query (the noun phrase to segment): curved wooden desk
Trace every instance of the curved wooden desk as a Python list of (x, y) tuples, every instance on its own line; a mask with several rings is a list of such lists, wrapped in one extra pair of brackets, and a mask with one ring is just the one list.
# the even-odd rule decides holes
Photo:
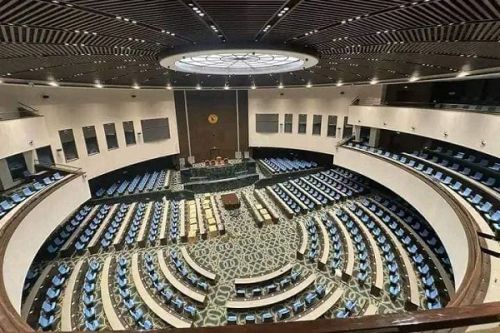
[(289, 273), (292, 269), (294, 265), (290, 263), (274, 271), (266, 274), (253, 277), (239, 278), (235, 278), (234, 283), (236, 285), (247, 285), (264, 283)]
[(351, 237), (349, 232), (345, 226), (342, 221), (339, 220), (335, 214), (331, 211), (327, 213), (331, 220), (335, 221), (336, 226), (339, 228), (343, 236), (344, 241), (347, 248), (346, 254), (347, 256), (347, 262), (344, 270), (342, 273), (342, 280), (347, 281), (352, 277), (354, 268), (355, 258), (354, 245)]
[(323, 241), (320, 256), (318, 260), (318, 268), (322, 270), (326, 268), (328, 262), (328, 258), (330, 253), (330, 240), (328, 232), (325, 226), (320, 219), (316, 216), (314, 219), (320, 230), (322, 241)]
[(191, 257), (188, 251), (184, 245), (180, 250), (182, 255), (182, 256), (187, 264), (197, 273), (207, 279), (211, 281), (215, 281), (217, 277), (216, 274), (204, 268), (197, 264), (195, 260)]
[(147, 288), (144, 284), (141, 278), (140, 271), (139, 259), (139, 255), (137, 252), (132, 255), (132, 263), (131, 267), (132, 277), (136, 288), (139, 295), (144, 302), (147, 307), (161, 319), (170, 325), (176, 328), (188, 328), (192, 326), (192, 321), (185, 319), (175, 315), (171, 312), (166, 309), (157, 302), (150, 294)]
[(344, 207), (344, 211), (348, 214), (358, 227), (364, 235), (365, 239), (367, 240), (371, 249), (372, 258), (374, 259), (374, 266), (372, 272), (374, 275), (374, 279), (372, 280), (372, 284), (371, 293), (378, 296), (383, 289), (383, 264), (382, 257), (376, 242), (373, 236), (369, 230), (359, 219), (348, 207)]
[(286, 290), (282, 292), (277, 293), (270, 296), (265, 296), (261, 298), (255, 299), (243, 299), (239, 300), (235, 299), (231, 299), (226, 302), (226, 307), (232, 309), (252, 309), (265, 307), (273, 305), (286, 300), (297, 295), (313, 284), (316, 278), (316, 274), (312, 274), (291, 288)]
[(100, 286), (101, 290), (101, 297), (104, 313), (109, 324), (112, 330), (122, 330), (126, 329), (115, 309), (110, 291), (110, 268), (113, 257), (109, 255), (105, 260), (103, 266)]
[(323, 315), (335, 305), (340, 299), (344, 293), (345, 290), (340, 287), (331, 291), (312, 308), (309, 310), (303, 313), (293, 317), (290, 321), (302, 321), (315, 320), (319, 318)]
[(181, 293), (191, 299), (195, 301), (203, 304), (205, 303), (206, 295), (188, 287), (188, 286), (179, 280), (177, 278), (170, 270), (170, 266), (166, 263), (163, 250), (158, 250), (157, 255), (160, 269), (165, 277), (171, 285)]
[(406, 301), (405, 308), (408, 309), (417, 309), (420, 305), (420, 300), (418, 284), (418, 279), (414, 269), (414, 265), (411, 263), (413, 262), (399, 240), (389, 227), (384, 223), (380, 219), (380, 218), (367, 208), (361, 204), (357, 203), (357, 206), (362, 209), (365, 213), (369, 215), (372, 219), (384, 232), (391, 240), (392, 245), (396, 248), (399, 258), (402, 262), (406, 272), (407, 281), (408, 283), (409, 297)]
[(85, 261), (86, 260), (80, 259), (74, 267), (66, 285), (64, 292), (64, 297), (62, 302), (61, 311), (61, 331), (72, 331), (74, 328), (72, 322), (72, 312), (73, 296), (75, 292), (76, 283), (82, 267)]

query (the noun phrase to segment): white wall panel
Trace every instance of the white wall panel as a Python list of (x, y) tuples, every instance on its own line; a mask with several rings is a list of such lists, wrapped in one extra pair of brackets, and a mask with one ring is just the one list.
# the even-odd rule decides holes
[[(495, 156), (500, 156), (500, 115), (451, 110), (443, 110), (403, 107), (375, 106), (349, 106), (349, 120), (350, 124), (384, 129), (403, 132), (422, 136), (444, 141), (474, 149)], [(483, 140), (486, 145), (481, 145)]]
[[(342, 137), (342, 130), (338, 130), (335, 138), (327, 136), (327, 127), (328, 115), (336, 115), (338, 119), (337, 127), (342, 129), (344, 116), (348, 116), (348, 108), (355, 98), (380, 100), (382, 92), (382, 86), (348, 86), (340, 87), (290, 89), (266, 89), (249, 91), (249, 146), (254, 147), (265, 147), (288, 148), (315, 151), (330, 154), (334, 153), (335, 145)], [(281, 125), (279, 133), (256, 133), (256, 113), (279, 113), (279, 123), (284, 125), (285, 114), (289, 113), (293, 114), (292, 133), (284, 133)], [(321, 135), (312, 135), (313, 119), (314, 114), (322, 116), (322, 122)], [(298, 114), (307, 114), (307, 127), (306, 134), (298, 134)]]

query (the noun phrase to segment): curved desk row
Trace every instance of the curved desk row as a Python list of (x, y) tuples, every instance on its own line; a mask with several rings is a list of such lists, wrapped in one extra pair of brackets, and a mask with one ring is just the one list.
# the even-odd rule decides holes
[(316, 274), (311, 274), (306, 278), (299, 283), (295, 285), (291, 288), (273, 295), (257, 299), (235, 300), (228, 300), (226, 303), (226, 307), (232, 309), (252, 309), (265, 307), (273, 305), (279, 303), (297, 295), (312, 285), (316, 279)]
[(262, 275), (252, 277), (240, 278), (235, 278), (234, 283), (236, 285), (247, 285), (263, 283), (269, 282), (269, 281), (287, 274), (292, 270), (293, 266), (294, 265), (290, 263), (272, 272)]
[(207, 279), (211, 281), (215, 281), (217, 277), (216, 274), (202, 267), (198, 264), (196, 262), (190, 255), (186, 247), (184, 246), (180, 249), (182, 256), (188, 265), (197, 273)]

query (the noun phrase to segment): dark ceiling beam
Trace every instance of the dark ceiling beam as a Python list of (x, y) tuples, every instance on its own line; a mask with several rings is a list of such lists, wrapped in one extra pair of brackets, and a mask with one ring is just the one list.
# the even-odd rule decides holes
[[(288, 0), (285, 4), (280, 7), (266, 22), (262, 28), (258, 31), (253, 40), (257, 42), (262, 40), (275, 26), (291, 12), (292, 12), (295, 7), (305, 0)], [(289, 8), (286, 11), (285, 8)]]
[[(194, 16), (204, 24), (210, 32), (211, 31), (221, 42), (225, 43), (227, 41), (227, 37), (224, 33), (220, 26), (212, 18), (207, 11), (202, 8), (195, 0), (177, 0), (188, 8)], [(192, 8), (197, 8), (204, 15), (201, 15)]]
[[(73, 9), (88, 13), (105, 18), (110, 19), (116, 20), (117, 15), (108, 13), (72, 3), (68, 2), (62, 2), (55, 3), (51, 0), (31, 0), (34, 1), (55, 5), (59, 5), (59, 6)], [(163, 38), (167, 37), (170, 38), (180, 40), (184, 42), (191, 43), (195, 43), (190, 38), (184, 37), (176, 32), (173, 34), (166, 34), (162, 32), (163, 29), (142, 22), (130, 23), (132, 22), (120, 21), (124, 24), (132, 24), (149, 30), (157, 34)], [(66, 5), (70, 3), (70, 6)]]

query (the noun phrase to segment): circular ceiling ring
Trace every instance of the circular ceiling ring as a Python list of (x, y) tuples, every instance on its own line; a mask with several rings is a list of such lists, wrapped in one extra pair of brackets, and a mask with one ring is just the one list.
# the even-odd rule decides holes
[(248, 48), (220, 48), (185, 52), (162, 56), (159, 61), (161, 66), (175, 71), (199, 74), (222, 75), (253, 75), (268, 74), (290, 72), (307, 69), (318, 64), (319, 60), (316, 56), (304, 52), (282, 49), (274, 49), (270, 48), (266, 49)]

